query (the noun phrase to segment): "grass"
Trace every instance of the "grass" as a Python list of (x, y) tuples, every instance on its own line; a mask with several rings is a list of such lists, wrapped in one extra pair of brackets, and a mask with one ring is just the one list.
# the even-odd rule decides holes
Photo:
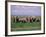
[(40, 22), (36, 22), (28, 23), (22, 23), (19, 22), (15, 23), (11, 23), (11, 31), (25, 31), (36, 30), (40, 30), (41, 29), (41, 25)]

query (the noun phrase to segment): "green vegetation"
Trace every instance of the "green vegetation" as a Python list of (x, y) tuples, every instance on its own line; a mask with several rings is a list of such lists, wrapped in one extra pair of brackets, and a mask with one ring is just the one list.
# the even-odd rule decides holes
[(19, 22), (15, 23), (12, 22), (11, 25), (11, 31), (25, 31), (36, 30), (40, 30), (41, 29), (41, 25), (40, 22), (38, 22), (26, 23)]

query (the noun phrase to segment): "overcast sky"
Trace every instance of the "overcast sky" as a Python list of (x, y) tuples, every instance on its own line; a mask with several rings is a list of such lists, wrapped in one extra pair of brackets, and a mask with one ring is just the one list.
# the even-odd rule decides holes
[(41, 7), (39, 6), (28, 6), (16, 5), (11, 5), (11, 15), (22, 16), (41, 16)]

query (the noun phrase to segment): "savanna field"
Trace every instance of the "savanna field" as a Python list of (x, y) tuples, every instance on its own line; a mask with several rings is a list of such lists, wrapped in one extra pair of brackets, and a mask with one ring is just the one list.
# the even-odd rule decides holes
[(11, 25), (11, 31), (29, 31), (36, 30), (40, 30), (41, 29), (41, 25), (40, 22), (34, 22), (28, 23), (16, 22), (18, 23), (12, 22)]

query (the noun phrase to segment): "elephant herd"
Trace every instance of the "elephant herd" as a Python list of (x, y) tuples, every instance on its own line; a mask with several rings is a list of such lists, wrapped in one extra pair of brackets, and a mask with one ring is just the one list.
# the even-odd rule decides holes
[[(16, 18), (16, 22), (20, 22), (24, 23), (29, 22), (40, 22), (40, 19), (38, 18), (34, 18), (28, 17), (24, 17), (22, 18)], [(15, 23), (15, 20), (14, 21)]]

